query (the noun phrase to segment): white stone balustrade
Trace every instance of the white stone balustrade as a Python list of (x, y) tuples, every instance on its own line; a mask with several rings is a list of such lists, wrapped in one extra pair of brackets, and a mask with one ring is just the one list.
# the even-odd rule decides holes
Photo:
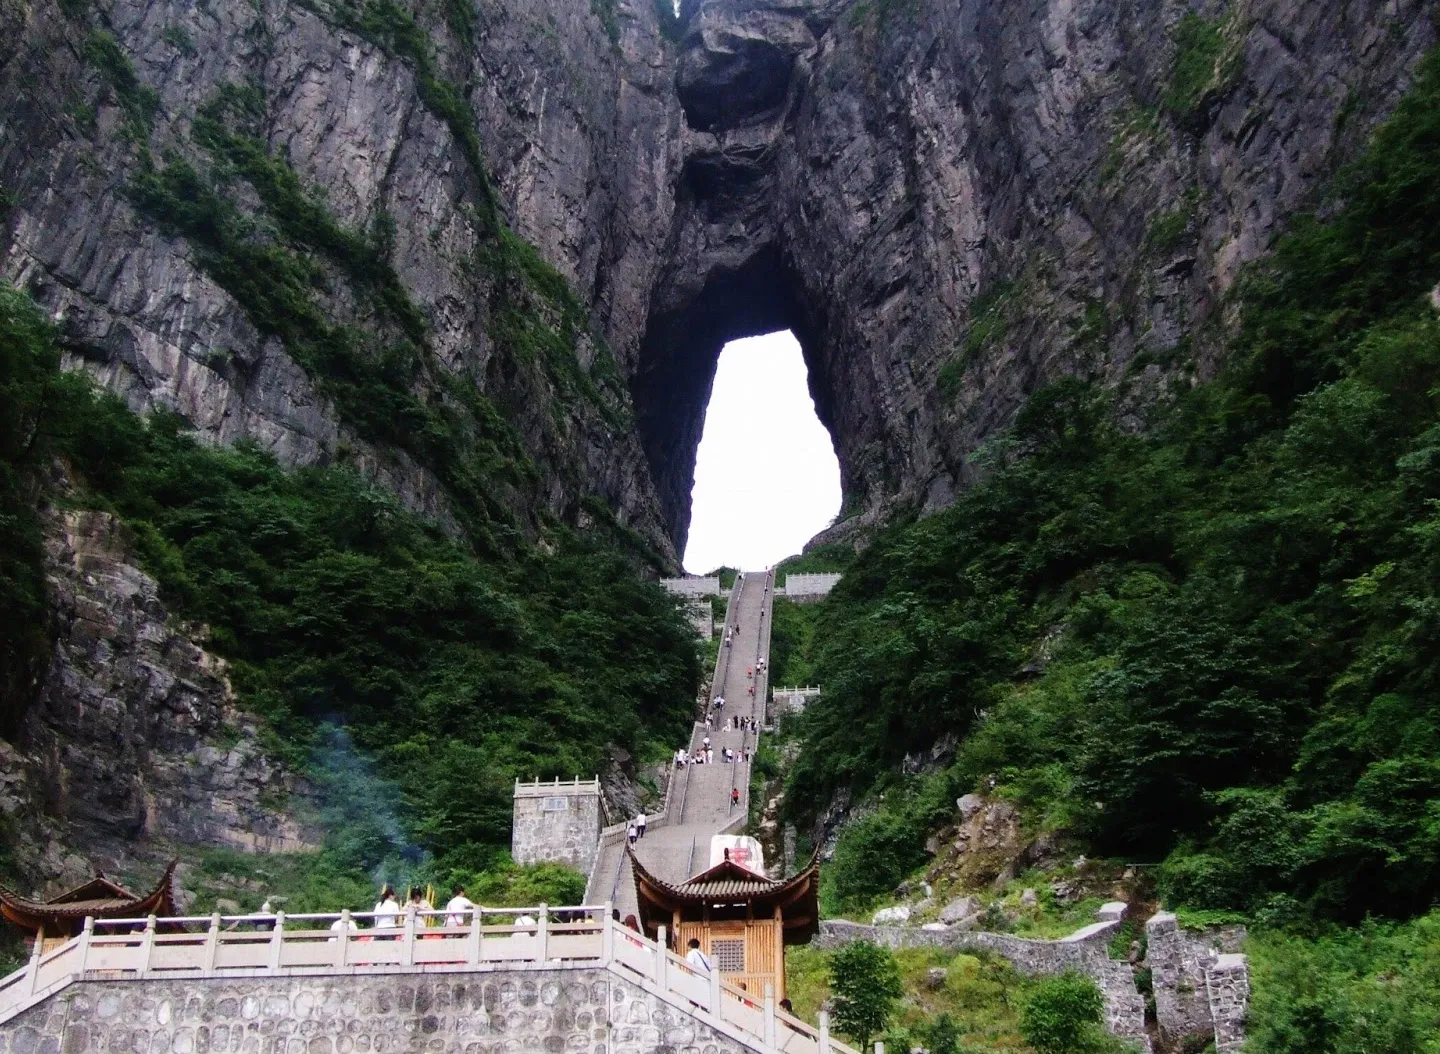
[[(408, 912), (396, 928), (330, 929), (334, 922), (372, 924), (376, 917), (370, 912), (290, 915), (204, 916), (95, 921), (87, 919), (82, 935), (49, 952), (37, 951), (24, 968), (0, 981), (0, 1046), (4, 1045), (7, 1024), (73, 985), (112, 982), (200, 983), (248, 980), (317, 978), (526, 973), (605, 970), (680, 1014), (759, 1054), (857, 1054), (851, 1047), (829, 1037), (824, 1020), (819, 1030), (778, 1009), (772, 996), (745, 992), (715, 975), (698, 975), (683, 958), (613, 920), (609, 906), (478, 908), (463, 926), (449, 926), (446, 911)], [(516, 924), (521, 915), (535, 920)]]

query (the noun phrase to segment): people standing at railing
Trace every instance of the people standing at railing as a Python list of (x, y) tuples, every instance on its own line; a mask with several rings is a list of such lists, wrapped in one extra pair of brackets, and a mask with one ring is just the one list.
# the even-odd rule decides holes
[(393, 929), (399, 927), (400, 908), (394, 891), (391, 885), (387, 884), (382, 887), (380, 898), (372, 909), (374, 917), (374, 929)]
[(688, 950), (685, 957), (686, 962), (698, 973), (709, 976), (713, 969), (712, 961), (701, 949), (699, 939), (691, 938), (688, 945)]
[(445, 906), (448, 913), (445, 924), (452, 927), (462, 927), (470, 925), (470, 915), (476, 906), (466, 895), (465, 886), (457, 883), (452, 890), (452, 896)]

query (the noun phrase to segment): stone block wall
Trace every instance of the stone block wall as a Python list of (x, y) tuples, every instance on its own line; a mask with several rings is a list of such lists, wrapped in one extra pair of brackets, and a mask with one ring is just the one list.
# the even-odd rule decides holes
[(519, 968), (498, 973), (429, 975), (411, 974), (82, 982), (0, 1026), (0, 1054), (101, 1054), (105, 1052), (166, 1052), (170, 1054), (515, 1054), (717, 1054), (749, 1054), (751, 1049), (604, 969)]
[(1205, 1036), (1213, 1030), (1204, 981), (1205, 968), (1212, 954), (1206, 946), (1192, 939), (1181, 930), (1174, 914), (1166, 912), (1154, 915), (1146, 924), (1146, 962), (1151, 969), (1158, 1026), (1165, 1038), (1175, 1040), (1190, 1036)]
[(1250, 989), (1247, 958), (1239, 954), (1221, 954), (1206, 972), (1206, 988), (1211, 1015), (1214, 1025), (1214, 1038), (1218, 1054), (1235, 1054), (1243, 1045), (1246, 1033), (1246, 1021)]
[(1108, 944), (1120, 921), (1087, 927), (1085, 939), (1051, 941), (1020, 938), (1006, 934), (965, 930), (955, 927), (936, 929), (866, 925), (840, 920), (822, 921), (814, 945), (823, 948), (836, 948), (860, 938), (891, 948), (936, 947), (952, 950), (985, 949), (1005, 957), (1019, 972), (1031, 975), (1053, 975), (1072, 969), (1087, 974), (1096, 982), (1105, 1000), (1106, 1027), (1115, 1035), (1138, 1042), (1148, 1051), (1150, 1045), (1145, 1032), (1145, 1001), (1136, 988), (1129, 963), (1108, 958)]
[(557, 785), (535, 784), (517, 784), (513, 803), (512, 826), (512, 856), (517, 863), (529, 864), (548, 862), (568, 865), (589, 876), (598, 854), (602, 824), (601, 789), (598, 781)]
[(817, 602), (825, 597), (838, 582), (842, 576), (835, 573), (818, 573), (814, 574), (795, 574), (787, 575), (781, 591), (776, 591), (787, 599), (797, 603)]
[(704, 641), (711, 641), (715, 634), (715, 622), (711, 600), (707, 597), (699, 597), (688, 600), (686, 607), (686, 615), (697, 635)]
[(1245, 1012), (1248, 1006), (1248, 964), (1245, 956), (1233, 953), (1244, 939), (1244, 929), (1229, 927), (1198, 935), (1182, 930), (1174, 913), (1161, 912), (1146, 922), (1147, 945), (1146, 962), (1152, 972), (1157, 1023), (1164, 1039), (1175, 1043), (1190, 1037), (1205, 1039), (1213, 1037), (1223, 1054), (1222, 1035), (1232, 1051), (1243, 1041)]

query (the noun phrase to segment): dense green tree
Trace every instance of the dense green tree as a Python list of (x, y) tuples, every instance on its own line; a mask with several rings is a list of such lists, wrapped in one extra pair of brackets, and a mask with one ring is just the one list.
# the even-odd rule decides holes
[(871, 1039), (884, 1031), (903, 991), (899, 968), (889, 950), (867, 941), (854, 941), (834, 953), (829, 963), (830, 979), (835, 1021), (839, 1029), (854, 1039), (862, 1051), (868, 1047)]

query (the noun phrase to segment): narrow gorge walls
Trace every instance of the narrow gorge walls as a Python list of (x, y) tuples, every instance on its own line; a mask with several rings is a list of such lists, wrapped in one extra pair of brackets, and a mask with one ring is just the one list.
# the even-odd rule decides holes
[[(1134, 427), (1170, 386), (1213, 371), (1228, 291), (1297, 210), (1307, 208), (1399, 95), (1437, 30), (1424, 0), (1130, 2), (1123, 0), (688, 0), (678, 26), (651, 0), (459, 0), (413, 8), (401, 0), (264, 0), (250, 5), (160, 0), (41, 0), (0, 7), (0, 276), (26, 289), (58, 325), (68, 368), (86, 370), (138, 411), (173, 411), (208, 444), (254, 442), (287, 466), (350, 465), (482, 552), (559, 527), (612, 532), (656, 570), (673, 569), (686, 537), (694, 456), (717, 355), (725, 340), (788, 327), (801, 343), (819, 416), (836, 441), (850, 527), (945, 505), (974, 473), (970, 458), (1045, 381), (1075, 373), (1119, 387)], [(43, 686), (60, 715), (53, 750), (87, 753), (91, 711), (125, 712), (120, 687), (88, 689), (56, 666)], [(128, 818), (164, 779), (160, 733), (146, 726), (133, 739), (138, 784), (121, 797)], [(56, 656), (86, 655), (85, 619), (57, 622)], [(179, 645), (156, 660), (156, 684), (187, 680), (192, 660)], [(30, 729), (16, 749), (31, 758), (44, 730)]]

